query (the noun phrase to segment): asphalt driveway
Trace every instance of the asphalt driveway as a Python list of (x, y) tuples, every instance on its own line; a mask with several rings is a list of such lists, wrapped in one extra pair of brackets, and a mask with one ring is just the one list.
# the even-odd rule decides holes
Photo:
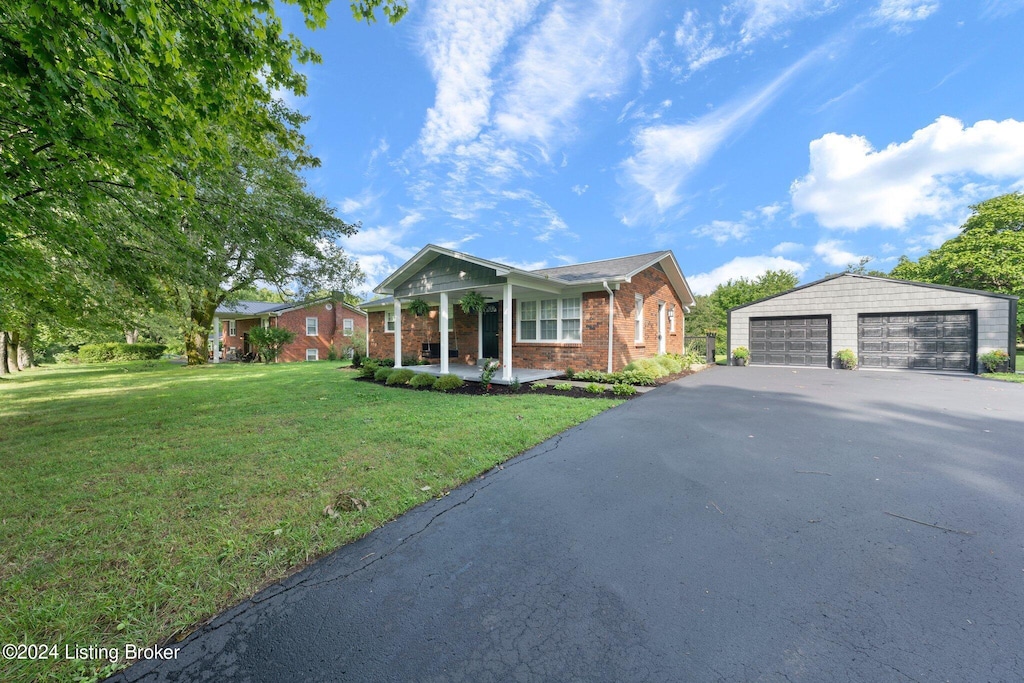
[(176, 661), (139, 663), (116, 680), (391, 681), (1024, 681), (1024, 387), (967, 377), (922, 374), (716, 367), (631, 401), (530, 451), (451, 495), (420, 508), (223, 615), (183, 642)]

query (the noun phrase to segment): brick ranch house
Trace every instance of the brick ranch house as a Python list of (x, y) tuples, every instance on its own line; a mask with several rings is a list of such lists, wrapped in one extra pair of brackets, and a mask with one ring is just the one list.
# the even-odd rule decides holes
[(285, 346), (278, 360), (284, 362), (326, 360), (332, 345), (339, 354), (351, 345), (356, 336), (366, 337), (367, 317), (364, 311), (344, 303), (337, 297), (300, 304), (242, 301), (232, 304), (222, 304), (216, 311), (213, 323), (210, 348), (214, 350), (218, 349), (218, 342), (222, 342), (221, 353), (214, 352), (212, 361), (234, 360), (255, 350), (249, 341), (249, 330), (257, 326), (287, 328), (296, 334), (294, 340)]
[[(671, 250), (552, 268), (529, 271), (429, 244), (374, 289), (382, 298), (360, 304), (368, 313), (368, 356), (394, 358), (399, 367), (403, 358), (435, 361), (439, 373), (475, 365), (479, 359), (494, 358), (502, 364), (497, 379), (505, 384), (530, 369), (563, 372), (566, 368), (617, 371), (633, 360), (666, 352), (683, 353), (684, 315), (695, 300)], [(467, 314), (457, 302), (470, 291), (485, 297), (484, 310)], [(418, 298), (431, 306), (428, 313), (417, 316), (408, 307)]]

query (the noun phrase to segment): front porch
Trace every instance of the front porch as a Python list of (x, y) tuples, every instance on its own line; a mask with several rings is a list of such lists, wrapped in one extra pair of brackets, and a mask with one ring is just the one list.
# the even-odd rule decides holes
[[(449, 363), (446, 371), (440, 364), (410, 366), (409, 369), (415, 372), (439, 376), (446, 373), (456, 375), (465, 381), (480, 382), (482, 368), (476, 365), (468, 365), (460, 363)], [(507, 385), (517, 379), (522, 384), (540, 380), (548, 379), (562, 375), (562, 371), (528, 368), (515, 368), (511, 379), (502, 378), (500, 368), (494, 375), (490, 383), (497, 385)]]

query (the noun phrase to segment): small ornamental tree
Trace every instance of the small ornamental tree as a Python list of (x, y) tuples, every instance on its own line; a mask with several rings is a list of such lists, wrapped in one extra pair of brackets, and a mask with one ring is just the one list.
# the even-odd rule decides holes
[(256, 345), (265, 363), (274, 362), (280, 355), (284, 346), (294, 340), (295, 333), (285, 328), (275, 327), (255, 327), (249, 330), (250, 342)]

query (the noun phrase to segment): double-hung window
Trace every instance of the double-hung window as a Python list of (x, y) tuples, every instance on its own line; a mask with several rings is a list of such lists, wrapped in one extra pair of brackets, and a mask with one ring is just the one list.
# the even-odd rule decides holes
[(643, 343), (643, 296), (639, 294), (635, 294), (635, 301), (634, 325), (635, 329), (635, 343)]
[(318, 361), (318, 349), (306, 349), (306, 361)]
[(306, 336), (317, 336), (318, 332), (318, 317), (306, 317)]
[(352, 336), (354, 331), (354, 320), (350, 318), (344, 318), (343, 321), (343, 336)]
[(237, 329), (235, 320), (228, 320), (228, 336), (237, 336)]
[(395, 311), (384, 311), (384, 332), (395, 332)]
[(547, 299), (536, 301), (518, 301), (519, 331), (519, 341), (529, 341), (572, 342), (581, 340), (581, 301), (580, 297)]

